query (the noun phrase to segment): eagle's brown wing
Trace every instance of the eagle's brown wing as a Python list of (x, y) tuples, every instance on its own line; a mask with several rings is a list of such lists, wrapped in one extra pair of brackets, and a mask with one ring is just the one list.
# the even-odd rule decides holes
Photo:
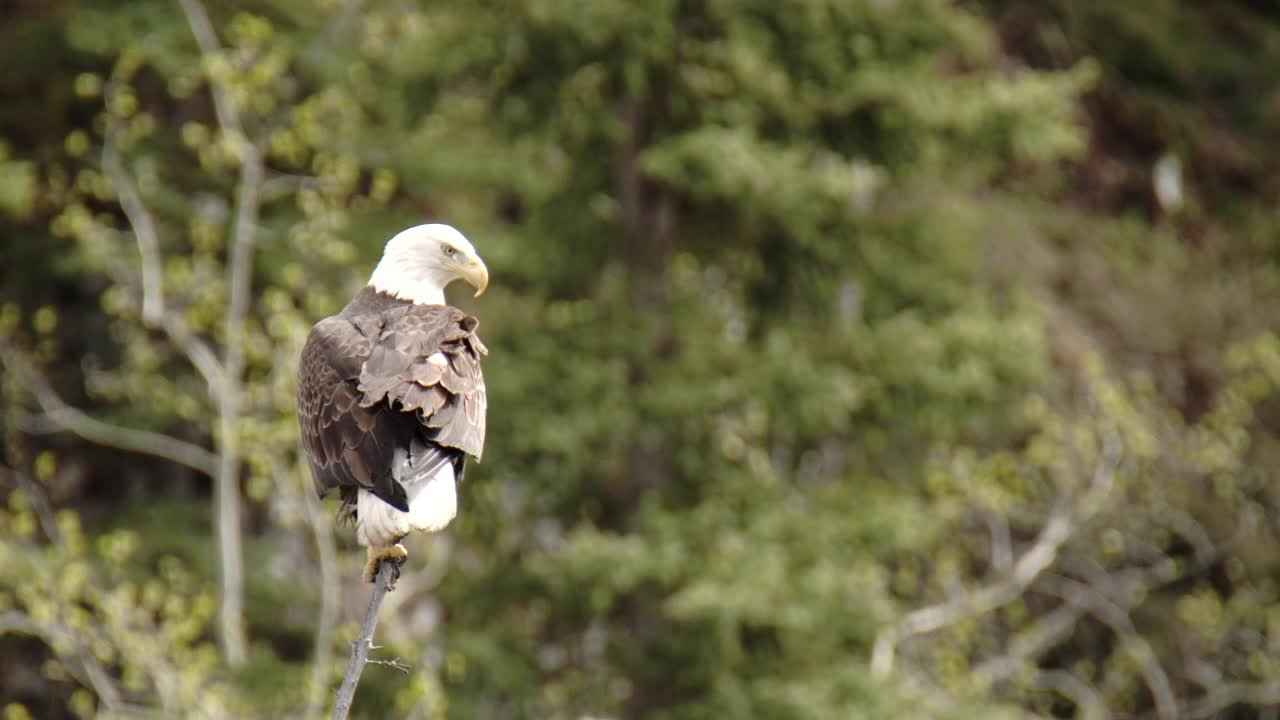
[(412, 305), (407, 307), (391, 321), (383, 324), (380, 334), (360, 372), (358, 388), (363, 394), (359, 405), (369, 408), (388, 402), (403, 411), (415, 412), (426, 429), (426, 439), (435, 444), (480, 458), (483, 451), (487, 405), (485, 386), (480, 366), (480, 357), (488, 352), (475, 332), (478, 321), (460, 310), (447, 306)]
[(334, 488), (364, 487), (402, 510), (408, 509), (403, 486), (392, 479), (392, 466), (397, 447), (414, 452), (414, 471), (452, 460), (460, 473), (465, 453), (480, 457), (484, 441), (486, 397), (478, 358), (487, 351), (474, 332), (478, 321), (454, 307), (397, 304), (375, 313), (344, 314), (324, 320), (314, 328), (303, 350), (299, 371), (298, 408), (303, 448), (309, 457), (318, 493), (322, 495)]

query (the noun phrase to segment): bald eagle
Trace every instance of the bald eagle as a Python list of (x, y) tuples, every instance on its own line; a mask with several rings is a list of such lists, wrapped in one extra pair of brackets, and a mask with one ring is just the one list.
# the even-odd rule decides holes
[(407, 554), (400, 540), (412, 531), (436, 532), (446, 527), (456, 514), (456, 483), (461, 480), (467, 455), (480, 459), (484, 443), (487, 401), (479, 358), (488, 352), (476, 333), (477, 319), (445, 303), (444, 288), (458, 278), (475, 286), (477, 298), (488, 287), (488, 270), (469, 241), (449, 225), (431, 224), (409, 228), (391, 238), (368, 284), (338, 314), (319, 321), (310, 332), (301, 355), (297, 387), (297, 408), (302, 444), (320, 497), (337, 488), (341, 497), (340, 517), (354, 517), (358, 543), (367, 547), (366, 582), (372, 582), (383, 558), (402, 563)]

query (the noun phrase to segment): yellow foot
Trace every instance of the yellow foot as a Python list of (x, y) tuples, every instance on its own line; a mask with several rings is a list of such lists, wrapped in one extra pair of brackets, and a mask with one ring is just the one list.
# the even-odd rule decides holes
[(377, 575), (379, 564), (382, 560), (391, 560), (394, 564), (392, 574), (388, 582), (388, 589), (392, 589), (400, 574), (399, 566), (407, 557), (407, 552), (403, 545), (398, 543), (392, 546), (371, 546), (367, 548), (368, 561), (363, 573), (363, 578), (366, 583), (373, 583)]

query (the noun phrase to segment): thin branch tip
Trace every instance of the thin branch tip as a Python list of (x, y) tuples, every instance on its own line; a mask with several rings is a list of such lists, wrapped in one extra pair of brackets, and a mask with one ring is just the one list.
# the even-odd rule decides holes
[(367, 664), (387, 665), (403, 672), (409, 672), (409, 666), (402, 664), (397, 657), (391, 661), (373, 660), (368, 659), (369, 652), (377, 647), (372, 642), (377, 623), (379, 609), (387, 593), (393, 586), (394, 578), (398, 573), (398, 566), (393, 560), (382, 560), (379, 565), (364, 623), (356, 640), (351, 643), (352, 648), (351, 659), (335, 697), (331, 720), (345, 720), (349, 714), (359, 680)]

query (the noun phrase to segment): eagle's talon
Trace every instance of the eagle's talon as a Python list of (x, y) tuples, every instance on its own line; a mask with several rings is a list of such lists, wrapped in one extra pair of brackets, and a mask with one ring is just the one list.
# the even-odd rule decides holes
[(392, 590), (400, 576), (400, 566), (407, 557), (407, 551), (402, 544), (398, 543), (392, 546), (371, 546), (367, 548), (368, 561), (363, 572), (363, 578), (366, 583), (372, 584), (376, 579), (381, 561), (386, 560), (392, 562), (391, 573), (388, 578), (386, 588)]

